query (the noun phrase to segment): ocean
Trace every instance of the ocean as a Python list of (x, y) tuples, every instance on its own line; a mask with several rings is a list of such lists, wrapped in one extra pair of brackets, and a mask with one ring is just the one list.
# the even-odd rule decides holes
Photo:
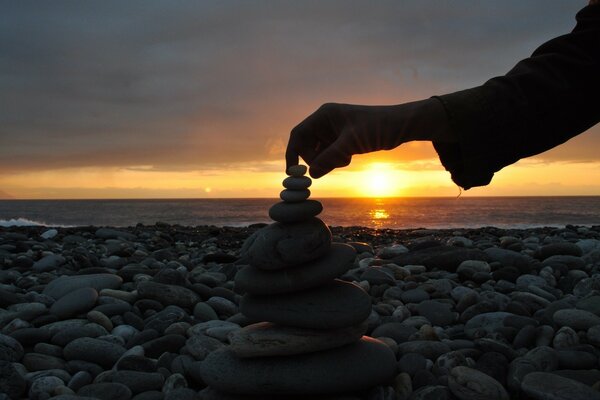
[[(375, 228), (448, 228), (493, 226), (505, 228), (524, 228), (546, 226), (562, 227), (568, 224), (588, 226), (600, 224), (600, 196), (570, 197), (522, 197), (394, 198), (369, 199), (361, 198), (330, 198), (320, 199), (325, 209), (320, 216), (330, 226), (363, 226)], [(159, 222), (184, 225), (246, 226), (254, 223), (269, 222), (268, 209), (277, 199), (155, 199), (148, 200), (0, 200), (0, 226), (23, 225), (68, 226), (133, 226), (139, 223), (150, 225)]]

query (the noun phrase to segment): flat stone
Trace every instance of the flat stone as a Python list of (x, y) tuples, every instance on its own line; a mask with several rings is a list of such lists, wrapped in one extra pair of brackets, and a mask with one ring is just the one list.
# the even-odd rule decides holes
[(200, 297), (193, 291), (184, 287), (159, 283), (150, 281), (145, 282), (140, 282), (137, 287), (139, 299), (140, 298), (150, 299), (158, 301), (164, 305), (174, 305), (185, 308), (193, 309), (196, 303), (200, 301)]
[(352, 266), (356, 253), (353, 247), (345, 244), (333, 243), (329, 252), (320, 258), (299, 266), (278, 271), (266, 271), (250, 266), (243, 267), (235, 276), (235, 286), (238, 291), (259, 295), (266, 295), (292, 292), (320, 286), (342, 275)]
[(359, 341), (346, 346), (330, 350), (286, 357), (239, 358), (230, 350), (222, 350), (211, 353), (200, 366), (203, 382), (216, 389), (227, 393), (253, 395), (302, 395), (327, 394), (359, 391), (388, 382), (394, 377), (396, 370), (396, 362), (394, 354), (386, 345), (375, 339), (364, 337)]
[(526, 375), (522, 383), (521, 387), (523, 391), (534, 399), (545, 400), (600, 400), (600, 393), (588, 386), (574, 380), (550, 373), (542, 372), (533, 372)]
[(312, 185), (312, 181), (309, 177), (305, 176), (291, 176), (284, 179), (282, 183), (285, 188), (288, 189), (297, 190), (306, 189)]
[(104, 367), (105, 368), (111, 368), (114, 364), (123, 354), (126, 350), (122, 346), (106, 341), (93, 338), (84, 338), (86, 337), (76, 339), (65, 346), (64, 351), (65, 360), (81, 360), (95, 363)]
[(52, 305), (49, 312), (61, 319), (66, 319), (88, 311), (95, 305), (98, 298), (98, 292), (93, 288), (89, 287), (85, 287), (73, 291), (63, 296)]
[(325, 255), (330, 250), (332, 234), (328, 227), (319, 218), (312, 218), (306, 221), (292, 224), (273, 223), (257, 231), (246, 240), (241, 250), (243, 260), (257, 268), (267, 270), (277, 270), (297, 266), (319, 258)]
[(316, 216), (316, 215), (320, 214), (323, 209), (322, 204), (316, 200), (307, 200), (300, 202), (292, 203), (283, 201), (277, 203), (270, 207), (269, 212), (269, 217), (277, 222), (286, 223), (291, 223), (304, 221)]
[(294, 190), (290, 189), (284, 189), (280, 194), (280, 199), (285, 202), (292, 203), (301, 202), (309, 198), (311, 193), (309, 189)]
[(498, 381), (484, 373), (468, 367), (462, 366), (453, 367), (448, 377), (448, 385), (453, 394), (461, 400), (476, 400), (480, 399), (499, 400), (509, 400), (509, 396), (506, 390)]
[(307, 166), (299, 164), (297, 165), (291, 166), (287, 169), (286, 173), (290, 176), (295, 177), (300, 177), (305, 175), (307, 171)]
[(576, 330), (586, 330), (592, 327), (600, 324), (600, 317), (588, 311), (576, 309), (563, 309), (555, 312), (553, 316), (554, 322), (559, 326), (568, 326)]
[(123, 279), (115, 274), (97, 274), (70, 276), (62, 276), (52, 281), (44, 288), (43, 293), (55, 299), (57, 299), (80, 288), (87, 287), (93, 288), (99, 291), (106, 288), (117, 289), (121, 286)]
[(258, 321), (269, 321), (280, 324), (303, 328), (316, 329), (333, 329), (357, 325), (367, 319), (371, 311), (371, 297), (357, 285), (339, 280), (335, 280), (331, 283), (320, 287), (304, 291), (278, 295), (260, 296), (245, 294), (241, 301), (240, 310), (245, 316)]
[(368, 324), (364, 323), (350, 327), (331, 330), (312, 330), (278, 325), (268, 322), (263, 322), (250, 325), (230, 333), (228, 337), (231, 351), (240, 358), (294, 355), (326, 350), (343, 346), (357, 341), (367, 332)]
[(388, 337), (394, 339), (398, 343), (402, 343), (408, 340), (410, 336), (419, 331), (415, 327), (398, 322), (389, 322), (380, 325), (375, 328), (371, 334), (374, 337)]

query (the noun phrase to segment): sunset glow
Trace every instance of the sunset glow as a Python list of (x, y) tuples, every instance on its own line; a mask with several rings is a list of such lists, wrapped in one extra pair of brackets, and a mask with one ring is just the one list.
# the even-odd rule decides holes
[[(547, 1), (543, 2), (424, 2), (413, 0), (376, 4), (366, 1), (339, 4), (335, 1), (297, 4), (293, 2), (255, 3), (186, 2), (175, 5), (159, 1), (123, 12), (120, 3), (84, 2), (64, 13), (62, 7), (13, 1), (4, 8), (5, 37), (12, 41), (3, 54), (6, 64), (0, 80), (5, 100), (0, 108), (0, 199), (185, 198), (277, 197), (284, 175), (284, 156), (290, 130), (326, 102), (373, 105), (398, 104), (473, 87), (506, 72), (546, 40), (571, 31), (582, 2)], [(353, 156), (351, 165), (315, 180), (311, 188), (314, 197), (353, 197), (458, 196), (461, 192), (441, 165), (430, 142), (409, 142), (394, 150)], [(490, 185), (462, 192), (461, 196), (600, 195), (600, 125), (554, 149), (498, 171)], [(540, 15), (534, 20), (521, 16)]]

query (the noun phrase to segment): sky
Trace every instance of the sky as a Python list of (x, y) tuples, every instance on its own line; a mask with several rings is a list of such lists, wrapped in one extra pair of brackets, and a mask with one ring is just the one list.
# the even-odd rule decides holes
[[(0, 198), (116, 198), (277, 197), (284, 174), (284, 153), (290, 130), (323, 103), (397, 104), (477, 86), (492, 77), (503, 74), (542, 43), (574, 28), (576, 12), (588, 3), (584, 0), (515, 0), (273, 1), (54, 1), (0, 0)], [(392, 151), (356, 156), (349, 167), (335, 171), (313, 182), (313, 194), (324, 197), (365, 196), (456, 196), (459, 192), (428, 142), (412, 142)], [(462, 195), (600, 195), (600, 126), (595, 127), (557, 148), (502, 169), (488, 187), (470, 189)]]

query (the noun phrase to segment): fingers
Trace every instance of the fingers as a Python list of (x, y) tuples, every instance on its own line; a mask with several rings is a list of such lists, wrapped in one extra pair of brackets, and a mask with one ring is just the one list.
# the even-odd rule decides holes
[(328, 147), (318, 154), (311, 163), (309, 163), (310, 168), (309, 172), (312, 178), (320, 178), (334, 169), (344, 167), (349, 165), (351, 161), (352, 155), (347, 149), (342, 140), (338, 139)]

